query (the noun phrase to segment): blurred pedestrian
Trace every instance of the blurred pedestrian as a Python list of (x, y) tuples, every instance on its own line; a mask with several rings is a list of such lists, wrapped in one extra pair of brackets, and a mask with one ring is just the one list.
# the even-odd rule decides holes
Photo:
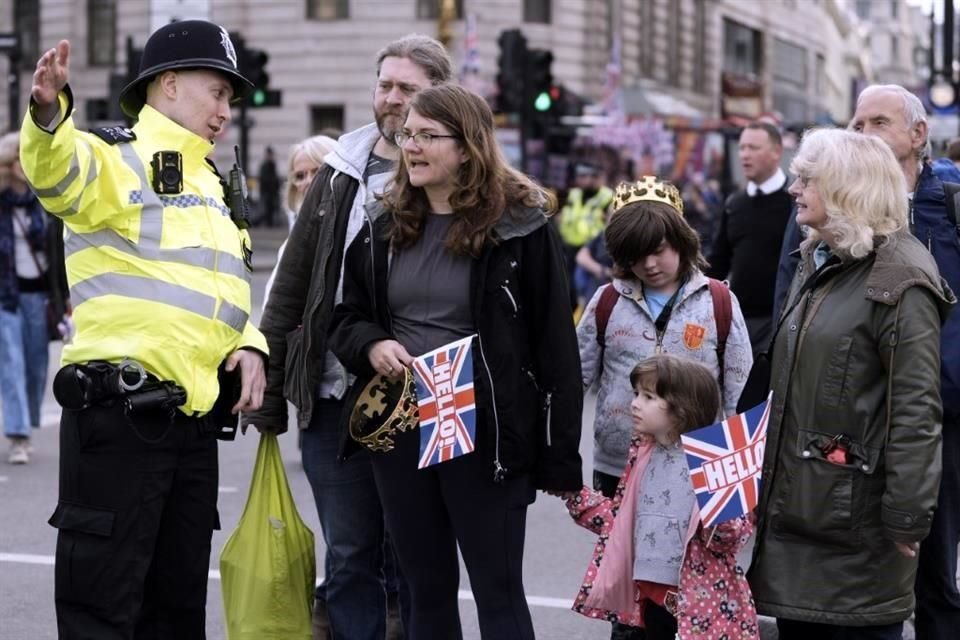
[(739, 156), (744, 175), (748, 181), (746, 187), (728, 198), (721, 213), (705, 272), (710, 277), (729, 280), (731, 289), (740, 301), (749, 332), (754, 354), (766, 350), (772, 331), (772, 314), (779, 256), (786, 226), (792, 212), (793, 202), (788, 190), (787, 178), (780, 166), (783, 151), (781, 135), (777, 127), (767, 122), (757, 121), (747, 125), (741, 134), (739, 144)]
[(576, 267), (572, 284), (576, 292), (578, 300), (578, 306), (585, 307), (587, 302), (592, 298), (598, 288), (611, 281), (613, 262), (606, 247), (605, 235), (600, 233), (579, 250), (576, 255)]
[(930, 532), (940, 475), (941, 404), (938, 389), (940, 327), (955, 297), (941, 282), (933, 257), (909, 232), (905, 176), (888, 146), (880, 139), (841, 130), (816, 130), (806, 134), (790, 168), (797, 177), (789, 189), (797, 204), (797, 221), (810, 229), (777, 332), (772, 354), (772, 403), (758, 512), (757, 544), (749, 577), (759, 612), (777, 618), (780, 640), (900, 640), (903, 621), (912, 614), (918, 543)]
[(270, 227), (274, 227), (274, 217), (279, 207), (279, 194), (280, 184), (272, 147), (267, 146), (258, 173), (258, 180), (261, 210), (261, 219), (257, 222)]
[(389, 635), (397, 638), (399, 595), (403, 585), (383, 577), (384, 539), (383, 515), (367, 451), (343, 461), (339, 460), (340, 426), (349, 375), (328, 347), (327, 333), (334, 304), (340, 300), (344, 250), (364, 226), (365, 208), (373, 203), (393, 175), (399, 152), (394, 138), (402, 126), (410, 100), (423, 89), (452, 80), (452, 62), (440, 42), (426, 36), (410, 35), (388, 44), (377, 54), (373, 107), (375, 122), (343, 135), (308, 189), (276, 273), (276, 277), (260, 324), (272, 352), (263, 409), (244, 415), (244, 421), (263, 430), (283, 432), (287, 426), (287, 400), (297, 406), (297, 422), (301, 432), (303, 466), (315, 497), (326, 549), (324, 583), (318, 587), (315, 620), (321, 625), (328, 613), (334, 640), (383, 640), (388, 606), (391, 613)]
[(41, 407), (46, 387), (49, 342), (47, 308), (50, 298), (50, 265), (47, 248), (47, 215), (35, 194), (30, 189), (19, 160), (19, 133), (13, 132), (0, 137), (0, 306), (0, 399), (5, 435), (11, 443), (7, 461), (12, 464), (24, 464), (29, 461), (31, 428), (41, 427)]
[(943, 181), (960, 184), (960, 138), (954, 138), (947, 147), (945, 157), (934, 159), (931, 163), (931, 167), (935, 175)]
[[(319, 135), (310, 137), (298, 143), (291, 148), (286, 180), (287, 184), (286, 197), (286, 214), (289, 230), (291, 231), (308, 188), (324, 163), (324, 157), (336, 146), (336, 141), (328, 137)], [(273, 270), (265, 285), (262, 310), (266, 309), (282, 256), (289, 241), (289, 237), (279, 247)]]
[[(476, 447), (474, 452), (418, 470), (420, 431), (411, 430), (395, 435), (395, 449), (370, 456), (386, 519), (411, 596), (410, 640), (462, 637), (458, 604), (459, 548), (470, 577), (482, 638), (528, 640), (535, 636), (521, 578), (526, 513), (537, 489), (576, 490), (581, 486), (579, 366), (560, 241), (546, 214), (555, 206), (552, 197), (507, 164), (494, 136), (493, 116), (485, 100), (463, 88), (448, 84), (422, 91), (413, 97), (405, 123), (396, 138), (403, 154), (394, 183), (348, 250), (344, 275), (344, 297), (334, 314), (331, 343), (341, 361), (359, 378), (353, 388), (354, 399), (374, 375), (402, 378), (415, 357), (475, 333), (473, 364), (477, 412)], [(348, 439), (344, 456), (359, 446)]]
[[(52, 387), (61, 406), (59, 502), (49, 522), (58, 530), (55, 590), (58, 629), (61, 638), (204, 638), (211, 538), (219, 524), (217, 514), (218, 472), (216, 436), (237, 423), (236, 413), (257, 408), (262, 399), (267, 344), (250, 322), (250, 240), (240, 212), (228, 208), (220, 178), (208, 158), (231, 115), (231, 102), (245, 98), (253, 86), (237, 71), (235, 50), (225, 29), (205, 21), (191, 20), (164, 25), (150, 36), (143, 49), (140, 74), (120, 93), (120, 107), (138, 123), (131, 129), (111, 127), (80, 133), (73, 122), (73, 95), (69, 85), (70, 42), (64, 40), (41, 56), (34, 73), (29, 112), (22, 123), (20, 156), (26, 178), (48, 212), (62, 218), (69, 231), (65, 248), (76, 330)], [(219, 374), (238, 383), (221, 387)]]
[(573, 296), (571, 302), (574, 308), (578, 304), (576, 287), (573, 286), (577, 266), (576, 257), (582, 247), (602, 233), (605, 223), (606, 213), (613, 197), (613, 191), (603, 184), (601, 173), (597, 167), (590, 163), (582, 161), (576, 164), (574, 186), (568, 191), (566, 201), (559, 217), (559, 231), (564, 243), (567, 263), (567, 274)]
[[(575, 522), (601, 536), (573, 608), (583, 615), (603, 620), (615, 619), (636, 629), (633, 636), (645, 640), (691, 640), (702, 637), (747, 639), (759, 637), (758, 620), (746, 580), (735, 557), (752, 532), (750, 516), (742, 516), (707, 529), (700, 524), (700, 512), (679, 435), (714, 423), (720, 408), (720, 394), (714, 372), (698, 362), (665, 353), (642, 359), (628, 375), (634, 398), (630, 406), (632, 437), (627, 464), (618, 481), (619, 491), (609, 496), (583, 486), (579, 493), (565, 494), (566, 504)], [(616, 638), (630, 637), (621, 632)]]

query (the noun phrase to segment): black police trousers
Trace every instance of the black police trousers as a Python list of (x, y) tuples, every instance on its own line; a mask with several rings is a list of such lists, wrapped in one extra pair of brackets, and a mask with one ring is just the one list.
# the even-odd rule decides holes
[(216, 507), (218, 488), (217, 439), (201, 431), (199, 420), (177, 412), (174, 420), (162, 413), (144, 415), (131, 422), (118, 407), (92, 407), (78, 412), (64, 409), (61, 420), (59, 502), (49, 523), (59, 530), (56, 553), (55, 598), (60, 640), (204, 639), (208, 572), (212, 532), (220, 526)]

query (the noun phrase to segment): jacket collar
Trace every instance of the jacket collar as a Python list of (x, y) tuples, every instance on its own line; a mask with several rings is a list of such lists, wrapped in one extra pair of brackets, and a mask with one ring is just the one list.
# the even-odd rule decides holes
[(185, 161), (198, 162), (204, 162), (206, 157), (213, 152), (215, 145), (209, 141), (181, 126), (149, 105), (144, 105), (139, 114), (138, 121), (133, 129), (138, 141), (141, 141), (151, 148), (154, 148), (180, 152)]
[[(613, 278), (613, 287), (624, 296), (638, 301), (643, 299), (643, 293), (642, 284), (638, 279), (632, 278), (623, 279), (619, 278)], [(680, 296), (677, 302), (678, 305), (702, 288), (709, 286), (709, 280), (700, 270), (695, 270), (688, 279), (684, 286)]]
[(380, 137), (380, 131), (375, 123), (371, 123), (341, 136), (336, 146), (325, 158), (325, 162), (336, 170), (346, 174), (356, 180), (361, 181), (367, 163), (375, 145)]

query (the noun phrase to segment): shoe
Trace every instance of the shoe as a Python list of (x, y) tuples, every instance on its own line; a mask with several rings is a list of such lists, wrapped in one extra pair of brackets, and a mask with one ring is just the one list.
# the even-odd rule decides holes
[(25, 464), (29, 462), (28, 443), (22, 440), (16, 440), (11, 443), (8, 459), (8, 464)]
[(312, 618), (312, 640), (331, 640), (332, 637), (331, 632), (329, 619), (325, 600), (317, 598), (315, 601), (315, 605)]
[(395, 594), (388, 594), (388, 602), (386, 618), (386, 640), (405, 640), (406, 636), (400, 609), (399, 597)]

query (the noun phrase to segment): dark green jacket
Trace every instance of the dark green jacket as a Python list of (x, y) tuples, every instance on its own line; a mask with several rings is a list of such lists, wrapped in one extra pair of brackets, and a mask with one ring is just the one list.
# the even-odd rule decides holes
[[(936, 503), (941, 471), (939, 369), (939, 329), (955, 299), (923, 245), (905, 231), (895, 234), (870, 256), (826, 267), (814, 288), (797, 297), (803, 284), (814, 270), (810, 242), (803, 247), (803, 257), (793, 282), (772, 355), (772, 388), (774, 393), (758, 511), (757, 545), (749, 579), (760, 614), (816, 623), (857, 626), (888, 624), (908, 619), (914, 607), (913, 584), (918, 561), (898, 554), (893, 542), (917, 542), (927, 535)], [(827, 460), (823, 448), (840, 433), (848, 437), (850, 462), (840, 465)]]

